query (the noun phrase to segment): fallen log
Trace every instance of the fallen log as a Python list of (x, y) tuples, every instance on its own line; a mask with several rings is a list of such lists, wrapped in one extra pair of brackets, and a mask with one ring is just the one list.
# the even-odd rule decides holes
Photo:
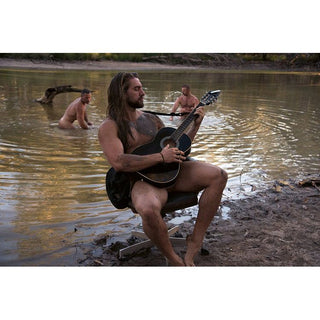
[(54, 98), (57, 94), (69, 92), (80, 92), (83, 90), (78, 88), (74, 88), (70, 85), (63, 85), (65, 86), (60, 86), (49, 88), (45, 91), (44, 96), (35, 100), (35, 101), (40, 103), (43, 104), (52, 104)]

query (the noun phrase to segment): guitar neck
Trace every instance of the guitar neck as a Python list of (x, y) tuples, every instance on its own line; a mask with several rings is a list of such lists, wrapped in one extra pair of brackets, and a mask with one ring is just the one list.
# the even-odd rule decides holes
[(190, 113), (180, 126), (179, 126), (171, 136), (171, 140), (172, 139), (177, 142), (180, 138), (185, 132), (188, 127), (191, 123), (196, 117), (195, 112), (197, 108), (204, 105), (201, 101)]

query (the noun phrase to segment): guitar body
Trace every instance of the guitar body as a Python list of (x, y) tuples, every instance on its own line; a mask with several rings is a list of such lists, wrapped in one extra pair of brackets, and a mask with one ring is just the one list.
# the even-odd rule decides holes
[[(176, 147), (180, 150), (184, 152), (186, 157), (190, 153), (191, 141), (188, 135), (184, 134), (180, 137), (177, 143), (169, 136), (174, 133), (176, 129), (168, 127), (164, 128), (160, 129), (153, 141), (147, 144), (141, 146), (135, 149), (131, 154), (141, 155), (145, 155), (157, 153), (160, 153), (165, 146), (169, 144), (171, 148), (172, 147)], [(144, 180), (153, 185), (157, 187), (167, 187), (175, 183), (175, 182), (180, 170), (180, 163), (163, 163), (138, 171), (137, 170), (137, 174)]]

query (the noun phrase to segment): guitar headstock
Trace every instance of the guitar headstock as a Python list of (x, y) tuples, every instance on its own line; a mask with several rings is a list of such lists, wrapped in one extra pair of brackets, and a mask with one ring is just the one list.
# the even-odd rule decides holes
[(208, 105), (216, 101), (218, 97), (219, 96), (221, 91), (219, 90), (213, 90), (208, 92), (201, 98), (200, 103), (202, 105)]

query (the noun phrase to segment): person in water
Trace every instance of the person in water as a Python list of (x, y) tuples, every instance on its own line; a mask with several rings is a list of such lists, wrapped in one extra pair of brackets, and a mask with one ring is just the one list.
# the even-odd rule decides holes
[(82, 129), (89, 129), (92, 124), (88, 119), (86, 111), (87, 106), (91, 100), (91, 92), (87, 89), (83, 89), (81, 92), (81, 96), (73, 101), (67, 108), (64, 114), (60, 120), (59, 121), (59, 128), (64, 129), (73, 129), (77, 128), (73, 125), (73, 123), (76, 119)]
[[(105, 156), (111, 166), (118, 172), (125, 172), (133, 176), (131, 180), (131, 200), (136, 210), (141, 215), (143, 228), (145, 233), (169, 261), (172, 266), (194, 266), (194, 259), (201, 247), (206, 232), (219, 206), (227, 180), (227, 173), (222, 169), (214, 165), (199, 161), (186, 161), (185, 153), (175, 147), (166, 146), (158, 153), (143, 155), (131, 154), (137, 147), (153, 141), (157, 133), (164, 125), (159, 117), (141, 111), (144, 105), (144, 97), (145, 93), (137, 74), (120, 72), (112, 80), (108, 89), (108, 98), (107, 117), (99, 127), (98, 138)], [(170, 241), (166, 225), (161, 215), (161, 210), (167, 201), (169, 192), (177, 191), (184, 192), (196, 192), (203, 191), (199, 200), (199, 210), (193, 232), (187, 239), (187, 250), (183, 259), (175, 252)], [(175, 163), (182, 164), (175, 184), (165, 188), (158, 188), (134, 176), (135, 172), (162, 163)], [(194, 113), (198, 115), (190, 126), (187, 133), (192, 142), (204, 117), (204, 107), (199, 107)]]
[[(175, 113), (179, 107), (181, 107), (180, 108), (179, 112), (182, 113), (186, 112), (190, 113), (199, 103), (199, 101), (197, 97), (192, 94), (191, 93), (190, 86), (186, 84), (182, 86), (182, 95), (177, 98), (172, 109), (171, 113)], [(173, 116), (171, 116), (170, 118), (171, 122), (173, 120)], [(185, 118), (187, 115), (183, 116), (181, 118)]]

